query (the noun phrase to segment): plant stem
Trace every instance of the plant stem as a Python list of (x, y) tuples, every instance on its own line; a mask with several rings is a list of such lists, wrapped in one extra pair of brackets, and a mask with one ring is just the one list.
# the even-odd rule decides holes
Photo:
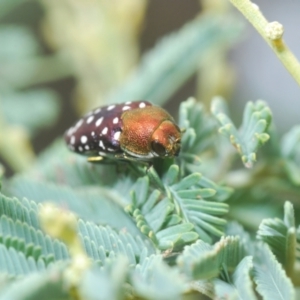
[(300, 66), (299, 62), (293, 54), (286, 45), (282, 39), (283, 29), (282, 25), (276, 22), (269, 23), (260, 11), (257, 5), (253, 3), (249, 0), (230, 0), (231, 3), (244, 15), (260, 34), (265, 40), (275, 53), (280, 60), (297, 82), (300, 86)]
[(295, 272), (294, 268), (296, 261), (297, 244), (296, 229), (293, 227), (288, 229), (286, 240), (287, 238), (286, 247), (286, 256), (285, 269), (287, 274), (292, 280), (295, 284), (297, 281), (297, 277), (294, 276), (294, 272)]

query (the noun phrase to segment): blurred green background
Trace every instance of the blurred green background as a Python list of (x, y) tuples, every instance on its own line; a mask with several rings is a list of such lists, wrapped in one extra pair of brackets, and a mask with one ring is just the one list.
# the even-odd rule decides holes
[[(226, 0), (171, 0), (125, 0), (121, 1), (81, 0), (0, 0), (0, 161), (5, 167), (7, 175), (23, 170), (32, 164), (36, 155), (59, 136), (81, 115), (91, 108), (105, 104), (116, 89), (122, 85), (139, 64), (141, 57), (153, 48), (161, 38), (182, 28), (185, 24), (206, 13), (229, 15), (233, 13), (240, 17)], [(239, 42), (233, 48), (227, 46), (208, 55), (207, 64), (202, 64), (196, 75), (188, 78), (183, 85), (173, 89), (172, 95), (164, 102), (168, 110), (175, 114), (179, 103), (190, 96), (195, 96), (206, 104), (215, 93), (226, 96), (230, 101), (233, 119), (240, 123), (242, 111), (246, 101), (262, 98), (268, 102), (274, 113), (276, 125), (281, 133), (286, 131), (299, 120), (299, 88), (258, 34), (247, 23), (239, 38)], [(262, 0), (257, 3), (270, 21), (277, 20), (284, 24), (287, 32), (285, 36), (287, 42), (297, 54), (300, 50), (297, 13), (300, 9), (300, 3)]]

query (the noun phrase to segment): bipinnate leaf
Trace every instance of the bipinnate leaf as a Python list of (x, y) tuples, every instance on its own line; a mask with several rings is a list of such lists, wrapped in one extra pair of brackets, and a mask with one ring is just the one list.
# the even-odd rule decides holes
[(15, 276), (26, 275), (33, 272), (42, 271), (46, 269), (46, 264), (43, 259), (38, 259), (37, 261), (32, 257), (27, 257), (21, 252), (16, 251), (14, 248), (8, 248), (4, 245), (0, 243), (0, 269), (2, 273), (5, 273), (11, 276)]
[(158, 255), (152, 255), (147, 258), (139, 265), (137, 265), (135, 269), (132, 273), (131, 278), (132, 284), (137, 294), (145, 299), (153, 300), (160, 299), (169, 300), (178, 299), (182, 299), (182, 293), (187, 290), (187, 286), (185, 281), (176, 268), (170, 268), (167, 264), (162, 261), (162, 256)]
[(12, 300), (10, 299), (18, 300), (34, 300), (47, 299), (64, 300), (69, 299), (69, 294), (63, 285), (64, 283), (62, 267), (55, 268), (47, 269), (47, 272), (35, 272), (24, 277), (18, 279), (14, 281), (7, 283), (4, 288), (0, 289), (0, 300)]
[(247, 256), (242, 259), (242, 260), (237, 267), (233, 275), (233, 283), (236, 289), (237, 295), (238, 295), (238, 299), (245, 300), (256, 300), (257, 298), (255, 295), (253, 288), (253, 284), (251, 279), (251, 275), (253, 267), (253, 259), (251, 256)]
[[(38, 180), (34, 180), (23, 176), (19, 176), (12, 179), (9, 192), (20, 198), (25, 196), (30, 199), (34, 200), (39, 203), (49, 202), (50, 201), (62, 206), (66, 206), (84, 220), (88, 220), (96, 222), (100, 222), (120, 229), (125, 227), (130, 229), (131, 232), (135, 233), (139, 232), (133, 223), (123, 210), (122, 206), (126, 203), (126, 199), (125, 195), (121, 195), (108, 188), (98, 187), (79, 188), (77, 189)], [(128, 184), (123, 183), (127, 186)]]
[(256, 153), (259, 147), (265, 143), (269, 138), (267, 131), (272, 118), (271, 112), (268, 106), (262, 101), (252, 102), (248, 102), (244, 111), (242, 126), (238, 130), (224, 110), (225, 103), (221, 98), (217, 97), (213, 100), (211, 110), (221, 125), (219, 131), (227, 137), (239, 153), (243, 162), (246, 167), (251, 168), (256, 160)]
[(140, 261), (141, 257), (144, 252), (148, 255), (155, 253), (155, 249), (149, 240), (145, 238), (143, 239), (138, 236), (133, 236), (128, 232), (118, 232), (107, 226), (100, 226), (90, 222), (84, 222), (83, 220), (79, 220), (78, 224), (79, 234), (83, 243), (86, 252), (94, 261), (100, 261), (104, 265), (108, 256), (112, 256), (116, 257), (119, 255), (126, 257), (127, 261), (130, 265), (136, 265)]
[(234, 299), (245, 300), (257, 300), (253, 287), (251, 276), (252, 271), (253, 267), (252, 258), (251, 256), (245, 256), (240, 262), (236, 268), (230, 279), (229, 278), (230, 282), (226, 282), (222, 280), (218, 279), (214, 279), (215, 291), (216, 295), (215, 299), (229, 299), (236, 300)]
[(190, 246), (186, 246), (182, 254), (177, 258), (177, 264), (182, 271), (190, 277), (194, 279), (208, 279), (216, 277), (220, 273), (224, 266), (226, 266), (226, 270), (233, 271), (245, 255), (244, 245), (240, 241), (238, 237), (232, 237), (228, 236), (226, 237), (222, 237), (221, 240), (212, 246), (200, 240)]
[(22, 249), (14, 243), (14, 248), (19, 251), (23, 252), (26, 256), (26, 247), (31, 245), (40, 248), (41, 253), (40, 254), (44, 256), (53, 256), (55, 260), (59, 260), (66, 259), (69, 257), (67, 248), (63, 243), (57, 240), (51, 238), (40, 230), (36, 228), (18, 220), (14, 221), (13, 219), (9, 218), (5, 215), (2, 215), (0, 219), (0, 240), (4, 241), (8, 239), (19, 243), (24, 242), (24, 249)]
[(149, 177), (143, 177), (138, 180), (132, 193), (133, 200), (131, 205), (127, 206), (126, 209), (134, 219), (138, 228), (139, 228), (142, 233), (149, 237), (160, 250), (175, 249), (181, 248), (185, 245), (193, 242), (198, 238), (198, 234), (193, 231), (194, 225), (188, 222), (184, 222), (182, 218), (175, 210), (175, 206), (168, 197), (162, 197), (161, 191), (154, 190), (149, 194)]
[[(180, 176), (174, 176), (175, 172), (179, 173), (179, 169), (177, 165), (172, 165), (169, 170), (164, 179), (165, 188), (168, 196), (172, 201), (174, 203), (176, 212), (182, 217), (184, 221), (194, 224), (194, 230), (198, 233), (200, 238), (208, 242), (213, 241), (210, 235), (222, 237), (224, 227), (227, 221), (221, 217), (228, 212), (228, 204), (205, 200), (204, 199), (209, 198), (215, 195), (215, 190), (211, 188), (199, 188), (202, 176), (200, 173), (193, 173), (181, 179), (176, 181), (172, 184), (170, 178), (174, 179)], [(170, 172), (171, 176), (168, 175)]]
[(257, 238), (265, 242), (270, 248), (278, 260), (283, 266), (288, 276), (292, 278), (297, 275), (294, 274), (297, 255), (297, 247), (299, 247), (299, 242), (297, 242), (297, 234), (295, 226), (295, 219), (293, 205), (288, 201), (286, 201), (284, 207), (284, 216), (283, 220), (277, 218), (269, 219), (264, 219), (260, 225), (257, 234)]
[(285, 272), (282, 268), (281, 264), (277, 261), (274, 255), (270, 249), (267, 245), (260, 245), (259, 250), (259, 256), (255, 261), (254, 275), (254, 279), (256, 284), (256, 289), (261, 296), (265, 300), (295, 300), (295, 292), (291, 280), (287, 277)]
[(112, 299), (121, 300), (126, 298), (125, 288), (125, 284), (128, 274), (129, 270), (128, 266), (128, 262), (126, 258), (121, 256), (119, 256), (105, 268), (90, 268), (84, 275), (78, 287), (79, 294), (81, 298), (79, 299), (94, 299), (101, 300)]
[(235, 221), (231, 221), (230, 223), (229, 221), (226, 227), (225, 234), (231, 236), (238, 236), (241, 242), (248, 246), (246, 248), (248, 256), (249, 255), (255, 255), (255, 244), (249, 233), (237, 222)]
[(202, 104), (198, 102), (193, 98), (189, 98), (180, 104), (179, 113), (179, 119), (178, 123), (179, 127), (185, 130), (182, 136), (181, 144), (180, 161), (182, 169), (186, 169), (190, 172), (195, 171), (197, 165), (200, 166), (200, 155), (207, 150), (213, 146), (214, 139), (216, 138), (217, 129), (217, 125), (214, 119), (206, 113), (204, 108)]
[(0, 216), (4, 215), (10, 218), (15, 221), (20, 220), (18, 221), (24, 222), (36, 228), (39, 228), (39, 223), (36, 211), (34, 207), (26, 207), (26, 200), (24, 200), (25, 204), (20, 201), (16, 198), (11, 198), (4, 195), (0, 193)]
[(258, 300), (254, 292), (252, 278), (252, 273), (253, 265), (251, 256), (246, 256), (240, 261), (232, 275), (227, 273), (227, 281), (222, 280), (218, 278), (211, 280), (213, 284), (214, 288), (214, 295), (211, 299), (226, 299), (237, 300), (235, 299), (244, 300)]
[[(43, 257), (43, 259), (50, 257), (55, 260), (63, 260), (69, 258), (68, 250), (63, 243), (51, 238), (39, 229), (38, 221), (31, 224), (27, 222), (32, 216), (32, 219), (37, 218), (37, 207), (36, 203), (28, 201), (25, 199), (21, 201), (16, 198), (13, 199), (3, 196), (2, 215), (0, 218), (0, 242), (9, 247), (13, 247), (18, 251), (22, 252), (26, 256), (32, 256), (36, 258)], [(97, 261), (104, 263), (107, 257), (111, 255), (115, 256), (119, 253), (125, 254), (131, 264), (136, 264), (142, 255), (149, 255), (155, 251), (150, 241), (141, 239), (141, 235), (137, 234), (133, 237), (130, 233), (123, 232), (118, 233), (109, 227), (99, 226), (92, 222), (85, 222), (79, 219), (79, 232), (86, 250), (90, 257)], [(47, 195), (47, 190), (44, 188), (44, 195)], [(139, 233), (137, 229), (133, 233)], [(83, 205), (87, 203), (82, 200)]]
[(222, 236), (224, 227), (227, 222), (221, 217), (228, 212), (228, 204), (204, 200), (217, 194), (213, 188), (200, 188), (201, 184), (206, 184), (213, 187), (213, 183), (208, 181), (201, 183), (202, 174), (194, 173), (180, 179), (179, 167), (176, 165), (171, 165), (162, 179), (162, 185), (165, 191), (154, 190), (149, 196), (149, 178), (145, 177), (138, 180), (133, 191), (133, 204), (126, 208), (134, 218), (138, 227), (145, 234), (151, 238), (154, 243), (158, 245), (159, 249), (164, 250), (172, 248), (178, 248), (195, 241), (199, 235), (204, 240), (209, 242), (213, 241), (211, 235)]
[(211, 189), (215, 190), (215, 195), (212, 196), (213, 200), (222, 202), (226, 200), (232, 195), (234, 190), (230, 187), (217, 184), (208, 178), (202, 175), (197, 185), (202, 188)]

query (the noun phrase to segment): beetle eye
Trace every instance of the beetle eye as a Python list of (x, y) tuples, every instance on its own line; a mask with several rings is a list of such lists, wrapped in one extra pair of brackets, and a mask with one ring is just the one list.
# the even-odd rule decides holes
[(152, 141), (151, 146), (154, 152), (158, 154), (160, 156), (165, 156), (166, 152), (166, 150), (164, 146), (158, 142), (156, 141)]

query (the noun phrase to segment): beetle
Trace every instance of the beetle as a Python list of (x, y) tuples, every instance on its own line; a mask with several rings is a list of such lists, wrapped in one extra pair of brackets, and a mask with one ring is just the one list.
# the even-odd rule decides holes
[(70, 150), (80, 154), (88, 156), (88, 160), (92, 162), (100, 161), (104, 158), (109, 158), (125, 160), (136, 160), (146, 162), (150, 162), (156, 157), (165, 158), (178, 156), (181, 144), (181, 131), (170, 114), (165, 110), (146, 101), (131, 101), (123, 103), (108, 105), (103, 107), (99, 107), (93, 110), (80, 119), (77, 123), (65, 132), (65, 140)]

